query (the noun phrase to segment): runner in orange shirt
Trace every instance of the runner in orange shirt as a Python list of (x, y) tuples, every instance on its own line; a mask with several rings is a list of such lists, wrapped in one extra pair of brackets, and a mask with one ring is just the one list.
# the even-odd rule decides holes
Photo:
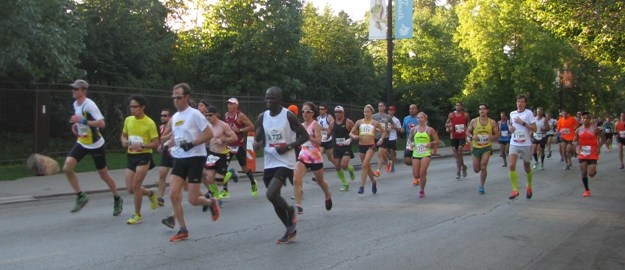
[(558, 120), (557, 127), (561, 137), (560, 148), (561, 154), (564, 158), (565, 166), (564, 170), (569, 170), (572, 165), (571, 158), (574, 148), (572, 142), (575, 136), (575, 131), (578, 126), (577, 120), (573, 117), (565, 110), (562, 111), (563, 116)]
[(625, 167), (623, 161), (623, 147), (625, 144), (625, 112), (624, 112), (620, 114), (620, 118), (618, 122), (615, 124), (615, 128), (616, 132), (615, 133), (617, 137), (618, 147), (620, 165), (620, 169), (624, 169)]

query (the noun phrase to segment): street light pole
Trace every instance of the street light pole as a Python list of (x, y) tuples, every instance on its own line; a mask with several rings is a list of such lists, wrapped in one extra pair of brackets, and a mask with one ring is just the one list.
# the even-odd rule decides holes
[(391, 106), (393, 97), (392, 93), (393, 91), (392, 87), (393, 61), (393, 31), (392, 0), (388, 0), (387, 5), (387, 60), (386, 93), (386, 102), (387, 106)]

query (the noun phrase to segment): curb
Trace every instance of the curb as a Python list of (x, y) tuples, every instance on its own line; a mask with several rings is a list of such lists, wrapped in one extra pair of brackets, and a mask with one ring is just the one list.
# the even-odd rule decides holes
[(8, 204), (24, 202), (33, 201), (37, 200), (38, 199), (34, 196), (28, 195), (23, 195), (21, 196), (17, 196), (0, 198), (0, 204)]

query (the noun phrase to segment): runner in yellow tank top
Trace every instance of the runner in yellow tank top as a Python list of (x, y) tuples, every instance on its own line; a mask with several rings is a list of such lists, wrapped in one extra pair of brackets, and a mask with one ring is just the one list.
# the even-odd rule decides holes
[(419, 184), (420, 188), (419, 197), (424, 199), (425, 195), (424, 189), (427, 182), (427, 172), (431, 159), (431, 148), (439, 143), (439, 139), (436, 132), (431, 127), (427, 126), (427, 115), (421, 111), (417, 116), (419, 124), (411, 129), (408, 138), (411, 140), (413, 152), (412, 157), (412, 171), (414, 179), (420, 178)]
[(496, 122), (496, 121), (488, 117), (488, 106), (483, 103), (479, 105), (479, 117), (472, 119), (468, 126), (467, 133), (472, 142), (472, 148), (471, 153), (473, 157), (473, 171), (480, 174), (480, 185), (478, 190), (480, 194), (485, 194), (484, 186), (487, 175), (487, 167), (489, 159), (492, 154), (492, 147), (493, 141), (496, 141), (499, 137), (499, 127)]

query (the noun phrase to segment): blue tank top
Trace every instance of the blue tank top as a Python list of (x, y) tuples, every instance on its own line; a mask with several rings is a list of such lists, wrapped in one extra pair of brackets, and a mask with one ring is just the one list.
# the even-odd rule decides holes
[(503, 121), (499, 121), (499, 125), (500, 133), (499, 142), (510, 142), (511, 137), (510, 134), (509, 128), (508, 121), (502, 122)]

